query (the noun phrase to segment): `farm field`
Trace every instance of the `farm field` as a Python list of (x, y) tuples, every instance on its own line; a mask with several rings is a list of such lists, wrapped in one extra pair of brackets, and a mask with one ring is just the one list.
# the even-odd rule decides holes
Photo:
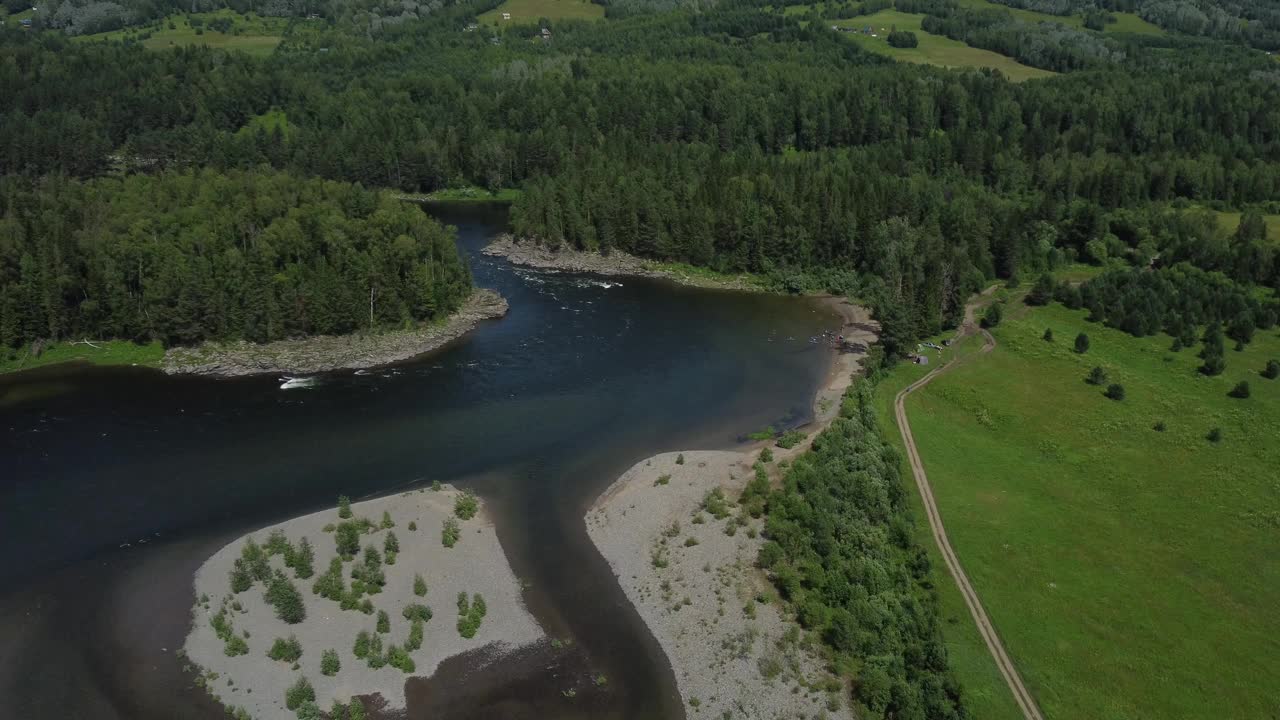
[[(77, 37), (81, 41), (136, 39), (147, 49), (163, 49), (191, 45), (242, 51), (252, 55), (270, 55), (281, 42), (285, 26), (284, 19), (262, 17), (254, 15), (242, 16), (227, 9), (217, 12), (186, 15), (174, 15), (145, 26)], [(230, 33), (211, 29), (210, 23), (227, 20), (232, 22)]]
[[(959, 41), (925, 32), (920, 28), (923, 15), (905, 13), (894, 10), (886, 10), (868, 16), (832, 21), (831, 24), (843, 27), (860, 28), (870, 25), (879, 37), (873, 37), (859, 33), (849, 35), (863, 48), (903, 61), (928, 64), (952, 68), (990, 68), (999, 70), (1011, 80), (1018, 81), (1052, 76), (1056, 73), (1024, 65), (1006, 56), (990, 51), (972, 47)], [(889, 45), (885, 35), (892, 28), (914, 32), (920, 44), (915, 48), (896, 48)]]
[[(1274, 535), (1280, 524), (1280, 486), (1274, 469), (1280, 461), (1280, 383), (1258, 375), (1268, 359), (1280, 358), (1280, 332), (1260, 332), (1243, 352), (1228, 352), (1226, 373), (1213, 379), (1199, 374), (1195, 349), (1172, 353), (1168, 336), (1137, 338), (1084, 320), (1085, 313), (1054, 306), (1032, 309), (1010, 302), (993, 352), (961, 364), (906, 400), (912, 427), (953, 545), (1015, 662), (1048, 718), (1133, 718), (1266, 717), (1280, 702), (1280, 620), (1271, 609), (1280, 604), (1280, 563), (1274, 555)], [(1011, 701), (955, 589), (942, 571), (939, 578), (946, 637), (954, 666), (968, 692), (974, 717), (1016, 717)], [(891, 409), (896, 391), (939, 365), (936, 356), (931, 366), (899, 365), (881, 382), (876, 394), (886, 434), (901, 446)], [(1128, 390), (1124, 401), (1111, 401), (1083, 378), (1096, 365)], [(1092, 339), (1088, 354), (1072, 352), (1072, 340), (1082, 330)], [(1249, 399), (1233, 399), (1226, 394), (1241, 379), (1253, 388)], [(919, 530), (932, 548), (905, 461), (904, 475), (917, 505)], [(981, 342), (973, 337), (947, 354), (972, 352)], [(1215, 426), (1222, 429), (1221, 443), (1205, 439)], [(1054, 342), (1041, 339), (1046, 327), (1054, 329)]]
[[(585, 0), (508, 0), (500, 6), (477, 17), (480, 23), (498, 26), (504, 24), (535, 23), (543, 18), (551, 20), (570, 19), (582, 19), (589, 20), (602, 19), (604, 15), (604, 7)], [(502, 20), (503, 13), (508, 13), (512, 18), (508, 21)]]

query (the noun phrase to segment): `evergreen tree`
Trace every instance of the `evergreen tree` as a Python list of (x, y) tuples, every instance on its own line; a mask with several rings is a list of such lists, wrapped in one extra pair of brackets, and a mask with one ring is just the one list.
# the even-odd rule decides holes
[(1087, 353), (1090, 347), (1090, 343), (1088, 335), (1082, 332), (1076, 336), (1074, 343), (1075, 352), (1081, 354)]

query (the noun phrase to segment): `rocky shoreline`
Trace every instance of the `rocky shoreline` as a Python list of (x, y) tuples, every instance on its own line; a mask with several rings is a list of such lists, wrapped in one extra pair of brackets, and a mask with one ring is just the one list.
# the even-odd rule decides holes
[(637, 463), (603, 493), (584, 518), (589, 536), (612, 568), (626, 594), (659, 643), (671, 663), (687, 717), (853, 718), (843, 684), (824, 663), (820, 650), (785, 613), (771, 582), (754, 564), (763, 540), (763, 520), (743, 513), (736, 503), (759, 465), (776, 485), (787, 462), (808, 449), (814, 437), (837, 417), (841, 399), (879, 330), (866, 309), (835, 298), (825, 301), (844, 318), (843, 340), (824, 386), (814, 399), (814, 421), (804, 429), (807, 438), (789, 449), (753, 447), (744, 451), (691, 451), (663, 453)]
[(191, 374), (229, 377), (259, 374), (308, 374), (341, 370), (357, 370), (400, 362), (440, 348), (474, 329), (481, 321), (504, 316), (508, 310), (508, 302), (495, 291), (477, 288), (458, 310), (444, 321), (414, 329), (339, 336), (321, 336), (259, 344), (242, 341), (223, 343), (211, 342), (192, 347), (172, 348), (166, 352), (160, 368), (167, 374)]
[(566, 247), (552, 249), (533, 240), (518, 240), (510, 234), (502, 234), (481, 250), (484, 254), (505, 259), (517, 265), (553, 271), (591, 273), (600, 275), (642, 277), (667, 280), (685, 285), (713, 289), (758, 291), (762, 289), (758, 281), (749, 275), (717, 276), (681, 271), (679, 267), (668, 266), (643, 259), (616, 249), (607, 255), (597, 252), (585, 252)]

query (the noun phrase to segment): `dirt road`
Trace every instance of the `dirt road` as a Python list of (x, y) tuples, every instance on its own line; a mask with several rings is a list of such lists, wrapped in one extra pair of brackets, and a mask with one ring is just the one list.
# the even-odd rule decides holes
[[(895, 397), (895, 417), (903, 438), (914, 477), (927, 514), (933, 536), (951, 575), (959, 588), (988, 649), (1010, 689), (1026, 720), (1044, 720), (1035, 700), (1027, 689), (1002, 643), (951, 546), (920, 456), (912, 435), (905, 408), (905, 397), (931, 382), (941, 374), (950, 370), (957, 361), (951, 360), (901, 391)], [(983, 354), (990, 352), (997, 345), (994, 337), (986, 330), (978, 327), (974, 322), (976, 303), (966, 306), (965, 320), (957, 334), (957, 339), (980, 332), (984, 338)]]

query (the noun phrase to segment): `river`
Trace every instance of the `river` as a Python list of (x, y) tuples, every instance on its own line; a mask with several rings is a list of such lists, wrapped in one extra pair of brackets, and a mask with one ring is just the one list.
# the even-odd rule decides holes
[[(551, 635), (574, 640), (573, 651), (550, 658), (534, 651), (480, 670), (469, 656), (447, 662), (432, 680), (410, 680), (408, 717), (509, 718), (662, 718), (682, 715), (670, 667), (586, 535), (582, 515), (595, 497), (629, 466), (654, 452), (731, 446), (746, 432), (803, 423), (831, 361), (830, 350), (807, 339), (839, 324), (829, 312), (804, 299), (693, 289), (656, 281), (536, 272), (478, 253), (506, 222), (501, 205), (441, 205), (429, 210), (457, 228), (477, 285), (496, 289), (512, 303), (510, 312), (433, 355), (394, 368), (319, 376), (311, 386), (282, 389), (280, 377), (226, 378), (170, 377), (149, 369), (56, 367), (0, 378), (0, 696), (4, 716), (29, 720), (225, 718), (174, 654), (189, 628), (192, 572), (217, 548), (250, 529), (334, 504), (336, 496), (369, 497), (441, 480), (472, 488), (489, 503), (515, 573), (527, 582), (526, 604)], [(557, 678), (585, 672), (606, 674), (608, 687), (570, 699), (558, 692)]]

